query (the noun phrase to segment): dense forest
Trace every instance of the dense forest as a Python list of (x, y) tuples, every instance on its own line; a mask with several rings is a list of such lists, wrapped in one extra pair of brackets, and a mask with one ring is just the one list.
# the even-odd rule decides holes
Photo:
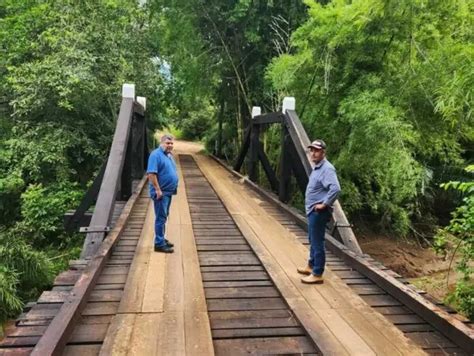
[[(217, 153), (219, 141), (225, 142), (219, 155), (231, 161), (236, 155), (253, 105), (261, 106), (264, 112), (279, 110), (283, 96), (295, 96), (298, 113), (310, 138), (323, 138), (328, 144), (328, 155), (338, 170), (343, 189), (342, 204), (351, 219), (393, 236), (417, 239), (445, 251), (456, 249), (462, 257), (457, 266), (464, 274), (452, 296), (457, 304), (466, 314), (474, 315), (472, 264), (474, 253), (474, 189), (473, 176), (474, 120), (474, 0), (431, 1), (427, 0), (296, 0), (146, 0), (69, 1), (5, 0), (0, 5), (0, 323), (19, 312), (24, 302), (34, 297), (70, 259), (78, 255), (83, 236), (63, 233), (61, 219), (66, 210), (75, 208), (108, 153), (120, 100), (120, 89), (123, 82), (135, 83), (138, 95), (147, 97), (147, 112), (150, 130), (169, 127), (182, 138), (204, 141), (209, 152)], [(280, 130), (270, 127), (262, 134), (267, 152), (278, 173)], [(299, 206), (302, 198), (295, 188), (292, 204)]]

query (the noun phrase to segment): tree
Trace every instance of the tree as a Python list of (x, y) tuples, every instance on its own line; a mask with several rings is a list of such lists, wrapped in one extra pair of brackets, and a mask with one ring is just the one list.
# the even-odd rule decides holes
[(267, 76), (276, 90), (296, 97), (303, 123), (310, 136), (325, 138), (329, 144), (329, 153), (342, 177), (344, 206), (352, 212), (368, 212), (379, 221), (379, 227), (393, 230), (403, 236), (413, 229), (413, 223), (435, 212), (439, 181), (450, 171), (453, 175), (464, 164), (467, 152), (474, 138), (472, 87), (474, 83), (473, 56), (473, 3), (469, 1), (424, 2), (420, 1), (361, 0), (351, 2), (336, 0), (323, 5), (313, 1), (306, 2), (309, 7), (309, 19), (293, 33), (291, 41), (294, 51), (274, 59), (267, 70)]
[(470, 181), (453, 181), (443, 184), (441, 188), (455, 190), (459, 192), (463, 197), (461, 205), (452, 212), (452, 219), (448, 226), (438, 231), (435, 247), (438, 252), (442, 251), (446, 254), (449, 244), (455, 246), (452, 256), (451, 263), (459, 250), (461, 258), (456, 264), (456, 270), (461, 273), (461, 278), (457, 281), (455, 289), (448, 297), (448, 300), (457, 305), (470, 319), (474, 319), (474, 283), (472, 275), (474, 270), (473, 266), (474, 256), (474, 181), (472, 178), (474, 171), (474, 165), (470, 165), (465, 170), (472, 175)]

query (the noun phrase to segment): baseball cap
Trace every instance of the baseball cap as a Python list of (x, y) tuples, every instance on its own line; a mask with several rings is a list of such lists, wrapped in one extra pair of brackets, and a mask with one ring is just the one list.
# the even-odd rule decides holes
[(320, 150), (324, 150), (326, 149), (326, 145), (324, 141), (320, 139), (318, 139), (314, 141), (308, 146), (308, 148), (312, 148)]

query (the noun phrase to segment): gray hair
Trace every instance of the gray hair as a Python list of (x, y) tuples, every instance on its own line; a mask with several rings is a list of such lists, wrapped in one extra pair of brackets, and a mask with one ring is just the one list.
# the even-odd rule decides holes
[(167, 140), (174, 140), (174, 137), (170, 134), (165, 134), (161, 136), (160, 142), (162, 143), (166, 141)]

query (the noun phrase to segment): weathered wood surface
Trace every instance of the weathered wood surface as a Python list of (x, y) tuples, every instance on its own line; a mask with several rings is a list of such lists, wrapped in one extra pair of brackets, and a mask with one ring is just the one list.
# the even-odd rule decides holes
[[(217, 196), (198, 168), (190, 155), (179, 158), (184, 166), (188, 198), (198, 249), (199, 263), (204, 283), (206, 301), (211, 321), (211, 329), (214, 345), (217, 349), (217, 354), (222, 354), (229, 350), (233, 353), (273, 354), (278, 352), (293, 354), (310, 353), (316, 355), (319, 351), (300, 324), (292, 315), (287, 304), (271, 281), (270, 277)], [(207, 248), (200, 249), (202, 239), (209, 242), (207, 234), (198, 234), (204, 227), (208, 227), (210, 231), (220, 232), (219, 238), (209, 251)], [(210, 209), (227, 213), (212, 221), (206, 217)], [(225, 234), (229, 231), (235, 231), (230, 237)], [(198, 202), (205, 202), (202, 206)]]
[[(133, 98), (123, 98), (122, 101), (112, 144), (107, 164), (102, 181), (95, 208), (94, 213), (91, 219), (91, 226), (99, 228), (108, 226), (111, 218), (118, 188), (119, 188), (121, 174), (124, 163), (133, 112), (134, 102)], [(81, 258), (91, 258), (100, 247), (105, 234), (97, 232), (87, 234), (81, 254)]]
[(148, 206), (145, 224), (140, 237), (127, 280), (123, 297), (118, 308), (118, 314), (113, 318), (103, 345), (100, 351), (101, 355), (213, 355), (214, 351), (211, 337), (209, 320), (200, 271), (188, 204), (185, 194), (184, 182), (179, 168), (180, 180), (177, 195), (173, 197), (169, 219), (166, 229), (168, 239), (175, 244), (175, 252), (171, 254), (155, 253), (153, 249), (154, 231), (154, 213), (152, 201)]
[(99, 279), (100, 274), (108, 260), (114, 246), (124, 230), (131, 211), (133, 208), (146, 182), (145, 177), (135, 192), (126, 204), (116, 225), (101, 245), (100, 248), (79, 276), (78, 280), (74, 285), (73, 289), (45, 332), (33, 350), (32, 355), (36, 355), (40, 356), (57, 354), (62, 351), (68, 340), (83, 309), (86, 305), (87, 299), (96, 283)]
[[(419, 323), (407, 326), (394, 320), (394, 324), (410, 338), (414, 330), (434, 330), (427, 322), (440, 317), (440, 311), (445, 310), (449, 314), (441, 313), (443, 320), (450, 320), (451, 326), (440, 323), (434, 323), (441, 331), (454, 327), (464, 335), (460, 338), (455, 336), (458, 345), (464, 345), (464, 353), (469, 353), (470, 348), (474, 347), (474, 342), (472, 336), (472, 328), (466, 319), (458, 314), (453, 310), (442, 305), (436, 301), (431, 301), (424, 291), (418, 290), (412, 286), (406, 286), (407, 282), (396, 273), (389, 270), (379, 263), (366, 255), (358, 256), (340, 243), (327, 235), (327, 244), (336, 255), (328, 260), (328, 265), (337, 266), (332, 270), (348, 285), (352, 288), (361, 287), (374, 287), (378, 289), (361, 293), (356, 290), (363, 299), (376, 310), (389, 319), (392, 313), (407, 315), (415, 313), (404, 307), (387, 307), (378, 305), (383, 303), (377, 296), (387, 295), (388, 290), (394, 295), (405, 294), (403, 299), (415, 312), (420, 313), (420, 307), (425, 309), (420, 315), (425, 315), (425, 320), (419, 319)], [(280, 203), (276, 197), (260, 188), (234, 171), (229, 171), (250, 188), (263, 196), (265, 200), (259, 204), (282, 225), (290, 231), (295, 241), (308, 245), (306, 234), (302, 228), (306, 228), (306, 220), (293, 209)], [(430, 353), (436, 352), (459, 353), (459, 347), (440, 348), (434, 344), (423, 347)], [(351, 268), (357, 269), (370, 276), (382, 286), (386, 286), (387, 291), (375, 286), (373, 282)], [(445, 332), (445, 337), (450, 335), (450, 332)], [(397, 305), (392, 299), (391, 304)], [(427, 303), (432, 305), (425, 307)], [(415, 336), (413, 340), (418, 341)], [(411, 301), (407, 299), (416, 299)]]
[(296, 271), (296, 267), (305, 264), (307, 259), (307, 249), (290, 237), (290, 233), (262, 208), (258, 197), (250, 192), (234, 179), (229, 178), (229, 173), (210, 159), (202, 156), (196, 156), (197, 162), (250, 244), (253, 249), (264, 263), (265, 267), (280, 291), (290, 305), (292, 309), (323, 353), (354, 354), (423, 354), (422, 350), (409, 340), (395, 327), (379, 314), (375, 312), (328, 268), (325, 284), (320, 286), (309, 286), (301, 284), (300, 277)]

